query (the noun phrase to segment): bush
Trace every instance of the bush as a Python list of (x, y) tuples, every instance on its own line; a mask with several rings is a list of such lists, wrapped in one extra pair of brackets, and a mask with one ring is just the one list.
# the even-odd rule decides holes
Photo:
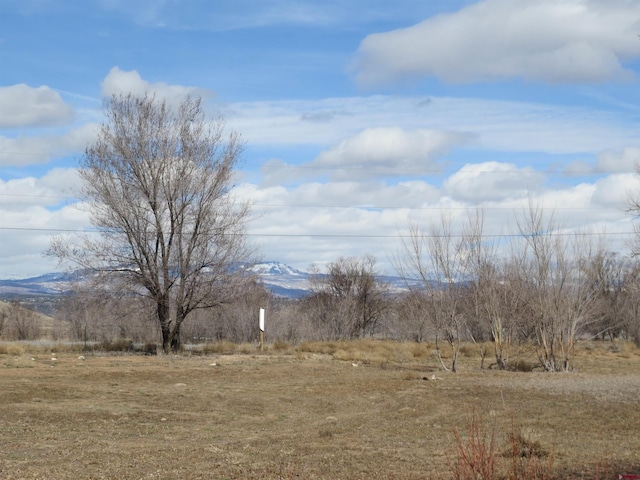
[[(497, 449), (495, 425), (489, 432), (482, 426), (479, 416), (474, 412), (468, 428), (466, 438), (461, 435), (458, 430), (454, 430), (454, 453), (449, 462), (449, 469), (453, 480), (548, 480), (552, 478), (553, 457), (532, 435), (530, 431), (516, 428), (512, 421), (511, 430), (506, 436), (507, 444), (505, 449)], [(504, 452), (499, 455), (500, 450)]]
[(98, 344), (97, 348), (106, 352), (134, 352), (134, 344), (133, 340), (127, 339), (119, 339), (112, 341), (103, 341), (102, 343)]
[(276, 340), (273, 344), (272, 346), (273, 350), (280, 352), (285, 351), (289, 349), (289, 345), (287, 342), (280, 340)]

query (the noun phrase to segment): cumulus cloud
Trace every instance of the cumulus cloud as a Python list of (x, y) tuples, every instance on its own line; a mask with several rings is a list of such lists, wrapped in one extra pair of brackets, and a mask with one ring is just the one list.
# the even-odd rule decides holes
[(89, 224), (89, 218), (87, 212), (79, 209), (74, 205), (69, 205), (59, 209), (50, 209), (45, 198), (42, 204), (27, 204), (15, 209), (8, 209), (0, 203), (0, 212), (2, 216), (3, 238), (2, 250), (0, 257), (5, 277), (14, 277), (23, 278), (55, 271), (59, 266), (54, 259), (43, 257), (43, 252), (49, 247), (52, 235), (57, 231), (82, 230)]
[(4, 213), (11, 211), (19, 212), (27, 208), (33, 207), (46, 208), (63, 204), (73, 203), (81, 185), (81, 181), (76, 168), (54, 168), (41, 177), (25, 177), (4, 181), (0, 179), (0, 210)]
[(537, 81), (570, 83), (597, 82), (629, 78), (633, 75), (625, 67), (625, 62), (640, 57), (640, 43), (637, 36), (640, 19), (640, 3), (630, 0), (483, 0), (453, 13), (435, 16), (413, 26), (388, 32), (369, 35), (360, 44), (353, 67), (357, 80), (363, 84), (373, 85), (409, 80), (426, 76), (434, 76), (449, 82), (461, 82), (490, 81), (516, 77)]
[(628, 147), (621, 150), (607, 150), (597, 154), (595, 163), (582, 160), (571, 162), (563, 168), (563, 173), (567, 175), (578, 175), (605, 174), (626, 173), (637, 172), (640, 165), (640, 147)]
[(607, 151), (602, 153), (598, 156), (595, 170), (598, 172), (615, 173), (619, 173), (634, 172), (640, 163), (640, 148), (636, 147), (630, 147), (618, 152)]
[(545, 181), (545, 174), (528, 167), (518, 167), (514, 164), (494, 162), (486, 162), (475, 164), (467, 164), (445, 181), (444, 186), (444, 191), (453, 198), (463, 201), (473, 202), (496, 201), (527, 197), (529, 193), (537, 191)]
[(0, 166), (22, 166), (46, 163), (53, 158), (58, 158), (72, 154), (78, 154), (84, 150), (89, 141), (93, 139), (97, 128), (95, 124), (86, 124), (78, 128), (59, 135), (44, 136), (40, 137), (23, 136), (15, 138), (0, 137)]
[(622, 174), (613, 174), (599, 180), (595, 183), (592, 198), (592, 204), (602, 207), (617, 208), (621, 210), (625, 209), (630, 198), (638, 198), (640, 190), (640, 182), (635, 174), (626, 173)]
[(393, 184), (368, 179), (345, 181), (311, 181), (291, 187), (243, 184), (238, 191), (243, 198), (253, 199), (257, 218), (250, 226), (250, 234), (259, 241), (266, 258), (276, 258), (304, 269), (311, 263), (321, 263), (333, 260), (339, 256), (357, 256), (367, 252), (377, 256), (382, 268), (390, 272), (389, 258), (400, 245), (399, 235), (406, 234), (410, 222), (426, 228), (444, 215), (450, 218), (458, 229), (478, 205), (485, 211), (485, 233), (489, 235), (506, 235), (516, 230), (515, 219), (526, 211), (530, 204), (539, 205), (550, 214), (553, 210), (558, 223), (569, 230), (623, 231), (628, 222), (623, 210), (626, 191), (635, 187), (639, 192), (638, 182), (631, 174), (610, 176), (593, 183), (586, 182), (576, 185), (544, 185), (545, 172), (493, 162), (469, 165), (449, 177), (440, 189), (425, 179)]
[(50, 171), (41, 177), (30, 176), (6, 181), (0, 180), (0, 215), (3, 240), (0, 261), (3, 266), (3, 276), (26, 277), (54, 271), (58, 266), (55, 261), (42, 256), (42, 252), (48, 248), (51, 240), (51, 235), (57, 231), (82, 230), (90, 224), (88, 210), (78, 208), (73, 199), (73, 192), (79, 185), (79, 178), (75, 169), (67, 168), (58, 168)]
[(341, 142), (334, 147), (321, 153), (309, 166), (326, 169), (331, 178), (366, 178), (428, 175), (442, 155), (455, 146), (470, 142), (470, 136), (465, 134), (421, 129), (408, 131), (398, 128), (371, 128)]
[(143, 95), (147, 93), (153, 93), (166, 100), (171, 103), (178, 102), (183, 98), (189, 96), (208, 97), (212, 95), (211, 91), (201, 88), (193, 86), (171, 85), (161, 82), (152, 83), (142, 78), (136, 70), (126, 71), (114, 66), (109, 72), (102, 82), (102, 96), (107, 97), (116, 94), (126, 94), (131, 93), (135, 95)]
[(8, 128), (42, 126), (56, 126), (65, 124), (71, 121), (73, 114), (71, 107), (64, 103), (59, 94), (47, 86), (31, 87), (25, 84), (18, 84), (6, 87), (0, 87), (0, 128)]
[[(250, 233), (259, 240), (266, 258), (275, 258), (303, 269), (314, 263), (321, 264), (341, 256), (359, 256), (366, 252), (376, 255), (384, 269), (386, 256), (393, 249), (390, 245), (399, 227), (407, 224), (413, 207), (420, 208), (431, 202), (437, 202), (440, 195), (436, 188), (422, 181), (403, 182), (395, 185), (386, 185), (382, 182), (370, 181), (358, 182), (354, 181), (326, 182), (311, 181), (291, 188), (280, 186), (265, 187), (254, 184), (244, 184), (235, 189), (239, 196), (253, 200), (257, 218), (250, 226)], [(426, 208), (422, 212), (434, 211)]]

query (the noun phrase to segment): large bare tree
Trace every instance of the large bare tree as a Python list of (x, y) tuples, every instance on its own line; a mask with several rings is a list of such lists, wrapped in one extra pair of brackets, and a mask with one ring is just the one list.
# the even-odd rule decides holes
[(231, 190), (234, 172), (243, 149), (243, 144), (238, 133), (226, 133), (223, 121), (207, 119), (199, 98), (185, 98), (174, 109), (164, 100), (150, 94), (139, 96), (129, 95), (114, 95), (105, 102), (106, 119), (100, 126), (96, 140), (87, 149), (81, 161), (80, 176), (84, 182), (83, 197), (89, 207), (95, 234), (54, 238), (49, 253), (97, 276), (114, 291), (145, 295), (153, 301), (165, 351), (177, 350), (181, 347), (180, 334), (182, 323), (193, 310), (221, 305), (241, 292), (245, 279), (237, 263), (251, 261), (253, 252), (246, 240), (244, 229), (249, 216), (249, 204), (235, 200)]

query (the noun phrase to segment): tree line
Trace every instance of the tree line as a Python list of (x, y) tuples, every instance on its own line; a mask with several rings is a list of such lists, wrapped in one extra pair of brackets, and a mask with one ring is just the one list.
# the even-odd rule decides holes
[[(455, 372), (462, 342), (491, 342), (491, 352), (485, 352), (487, 365), (508, 369), (513, 346), (527, 341), (535, 346), (541, 366), (548, 371), (570, 370), (575, 345), (580, 339), (625, 337), (639, 342), (637, 260), (610, 252), (602, 238), (589, 232), (565, 233), (552, 214), (532, 203), (516, 215), (509, 243), (486, 234), (482, 210), (470, 211), (462, 227), (446, 215), (428, 226), (414, 224), (392, 263), (407, 287), (397, 292), (381, 281), (374, 256), (339, 258), (314, 273), (311, 294), (297, 302), (272, 297), (246, 267), (259, 258), (244, 232), (251, 217), (249, 204), (233, 196), (234, 173), (245, 145), (238, 133), (226, 131), (224, 121), (206, 118), (200, 98), (185, 98), (176, 108), (153, 95), (116, 95), (105, 101), (105, 117), (95, 141), (88, 146), (80, 164), (83, 205), (89, 208), (93, 230), (82, 235), (56, 236), (47, 253), (86, 276), (82, 287), (63, 301), (59, 311), (75, 339), (128, 338), (139, 342), (160, 339), (164, 352), (181, 350), (183, 340), (248, 342), (257, 339), (257, 308), (268, 307), (270, 327), (266, 338), (288, 341), (349, 339), (369, 336), (402, 340), (433, 341), (442, 367)], [(640, 203), (630, 202), (630, 212), (640, 212)]]

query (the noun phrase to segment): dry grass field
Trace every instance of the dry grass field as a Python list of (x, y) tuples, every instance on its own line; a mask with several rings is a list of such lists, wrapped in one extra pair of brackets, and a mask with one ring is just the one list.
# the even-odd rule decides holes
[(630, 345), (593, 344), (579, 350), (575, 373), (507, 372), (479, 369), (480, 361), (476, 347), (466, 347), (459, 374), (446, 373), (438, 368), (428, 345), (365, 341), (340, 344), (274, 345), (264, 354), (244, 345), (242, 353), (227, 344), (230, 354), (138, 356), (75, 352), (58, 345), (0, 344), (0, 479), (386, 479), (456, 478), (456, 430), (464, 447), (473, 418), (479, 420), (482, 442), (494, 432), (496, 456), (503, 464), (510, 431), (519, 433), (543, 452), (537, 460), (555, 473), (539, 478), (616, 478), (617, 474), (640, 474), (640, 352)]

